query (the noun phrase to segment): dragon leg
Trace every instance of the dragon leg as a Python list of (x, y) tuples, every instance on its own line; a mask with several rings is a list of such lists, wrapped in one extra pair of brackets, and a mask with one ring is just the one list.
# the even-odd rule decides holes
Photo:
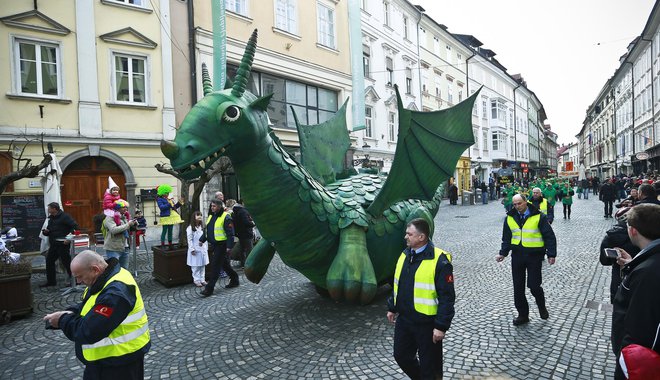
[(246, 261), (244, 272), (248, 280), (254, 283), (259, 283), (267, 272), (268, 267), (274, 256), (276, 250), (266, 239), (262, 238), (255, 246), (249, 255)]
[(344, 299), (350, 302), (359, 302), (363, 304), (369, 303), (375, 295), (377, 288), (377, 284), (374, 269), (368, 254), (365, 229), (362, 227), (353, 224), (345, 228), (340, 230), (340, 241), (338, 251), (328, 272), (326, 279), (327, 288), (332, 299), (339, 301)]

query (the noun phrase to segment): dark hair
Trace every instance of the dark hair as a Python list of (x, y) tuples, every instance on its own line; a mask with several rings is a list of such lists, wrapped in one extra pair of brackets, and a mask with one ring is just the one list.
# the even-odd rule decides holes
[[(196, 218), (199, 214), (200, 216), (202, 215), (200, 211), (194, 211), (191, 216), (190, 218), (189, 225), (193, 228), (197, 226), (196, 219)], [(203, 220), (201, 223), (202, 227), (204, 225)]]
[(417, 218), (410, 221), (407, 226), (414, 226), (416, 230), (420, 233), (425, 235), (427, 241), (430, 240), (430, 228), (429, 223), (425, 220), (421, 218)]
[(643, 184), (639, 186), (638, 191), (639, 195), (641, 199), (649, 199), (647, 198), (655, 199), (656, 197), (656, 192), (652, 185), (647, 184)]
[(224, 202), (221, 200), (217, 199), (213, 199), (212, 201), (211, 199), (211, 203), (216, 205), (217, 206), (221, 208), (224, 208)]
[(634, 228), (644, 237), (650, 240), (655, 240), (660, 238), (660, 205), (652, 204), (640, 204), (633, 207), (627, 214), (627, 221), (628, 225)]
[(55, 209), (56, 211), (60, 211), (61, 209), (60, 204), (56, 202), (52, 202), (48, 204), (48, 207)]

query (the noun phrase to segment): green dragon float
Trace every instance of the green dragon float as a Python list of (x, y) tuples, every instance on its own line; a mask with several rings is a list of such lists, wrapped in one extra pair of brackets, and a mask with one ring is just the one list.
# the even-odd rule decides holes
[(432, 112), (420, 112), (404, 109), (396, 86), (399, 117), (399, 131), (394, 161), (388, 178), (345, 169), (345, 155), (350, 144), (346, 123), (345, 103), (332, 119), (318, 125), (297, 125), (301, 149), (301, 164), (281, 146), (269, 128), (267, 110), (272, 94), (258, 97), (246, 90), (256, 47), (257, 33), (255, 29), (249, 41), (233, 82), (228, 82), (223, 90), (213, 91), (208, 71), (203, 67), (204, 97), (191, 109), (178, 130), (174, 141), (161, 141), (161, 150), (182, 178), (191, 179), (198, 177), (222, 155), (230, 157), (244, 199), (263, 237), (248, 257), (245, 268), (246, 278), (255, 283), (261, 282), (276, 251), (285, 264), (297, 270), (337, 301), (368, 303), (372, 300), (379, 285), (391, 281), (397, 259), (405, 246), (404, 235), (407, 222), (415, 218), (424, 218), (432, 226), (441, 200), (442, 182), (452, 176), (457, 160), (465, 149), (473, 144), (471, 114), (476, 93), (465, 101), (450, 109)]

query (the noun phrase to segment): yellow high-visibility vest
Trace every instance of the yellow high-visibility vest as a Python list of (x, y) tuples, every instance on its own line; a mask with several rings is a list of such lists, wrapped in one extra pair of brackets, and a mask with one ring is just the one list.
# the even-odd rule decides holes
[(544, 247), (544, 242), (539, 226), (540, 218), (541, 214), (537, 214), (527, 218), (524, 223), (522, 229), (520, 227), (512, 216), (507, 216), (507, 223), (512, 233), (511, 242), (512, 245), (519, 245), (522, 243), (522, 247), (533, 248), (540, 248)]
[[(127, 270), (121, 268), (118, 273), (109, 279), (104, 285), (101, 291), (93, 295), (87, 300), (82, 309), (80, 315), (84, 317), (95, 305), (98, 295), (112, 282), (117, 281), (134, 287), (136, 292), (136, 301), (134, 307), (125, 319), (108, 336), (95, 343), (91, 344), (82, 345), (82, 352), (83, 356), (86, 360), (91, 362), (112, 357), (117, 357), (126, 355), (137, 351), (144, 347), (150, 340), (148, 321), (140, 291), (134, 279)], [(83, 299), (87, 295), (88, 287), (83, 294)]]
[[(539, 205), (539, 210), (546, 215), (547, 215), (548, 205), (548, 201), (544, 198), (542, 198), (542, 202)], [(529, 204), (533, 204), (530, 199), (530, 201), (528, 201)]]
[[(415, 310), (419, 313), (432, 316), (437, 314), (437, 293), (435, 287), (435, 271), (438, 260), (441, 255), (445, 255), (450, 263), (451, 261), (451, 254), (434, 246), (434, 256), (433, 260), (422, 260), (415, 274), (414, 288), (413, 292), (414, 304)], [(405, 251), (401, 253), (395, 269), (393, 290), (394, 296), (394, 303), (396, 306), (399, 279), (406, 257)]]
[[(224, 211), (221, 216), (217, 218), (215, 223), (213, 227), (214, 233), (214, 237), (215, 241), (226, 241), (227, 237), (226, 233), (224, 229), (224, 223), (225, 219), (228, 214)], [(206, 223), (207, 227), (211, 220), (213, 215), (209, 215), (207, 219)]]

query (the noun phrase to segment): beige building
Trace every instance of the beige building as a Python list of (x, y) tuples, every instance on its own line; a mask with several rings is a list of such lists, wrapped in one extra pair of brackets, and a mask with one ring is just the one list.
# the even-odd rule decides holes
[[(169, 0), (110, 0), (92, 1), (55, 0), (45, 1), (17, 0), (3, 2), (0, 18), (0, 67), (9, 69), (0, 71), (0, 87), (5, 95), (0, 98), (0, 151), (7, 151), (9, 143), (25, 138), (34, 139), (43, 134), (45, 142), (52, 143), (63, 170), (61, 193), (65, 210), (73, 216), (85, 232), (93, 232), (92, 216), (102, 211), (101, 203), (109, 175), (120, 185), (122, 196), (134, 205), (141, 189), (153, 188), (162, 182), (176, 186), (175, 179), (154, 170), (154, 164), (165, 161), (158, 144), (162, 138), (173, 138), (175, 129), (171, 53), (169, 36)], [(19, 193), (41, 193), (41, 188), (34, 179), (23, 179), (14, 183), (11, 191)], [(40, 163), (42, 155), (41, 145), (34, 143), (24, 149), (23, 157)], [(16, 169), (17, 164), (8, 154), (1, 156), (2, 167)], [(148, 220), (156, 212), (152, 201), (143, 205)], [(21, 154), (18, 148), (12, 153)]]

